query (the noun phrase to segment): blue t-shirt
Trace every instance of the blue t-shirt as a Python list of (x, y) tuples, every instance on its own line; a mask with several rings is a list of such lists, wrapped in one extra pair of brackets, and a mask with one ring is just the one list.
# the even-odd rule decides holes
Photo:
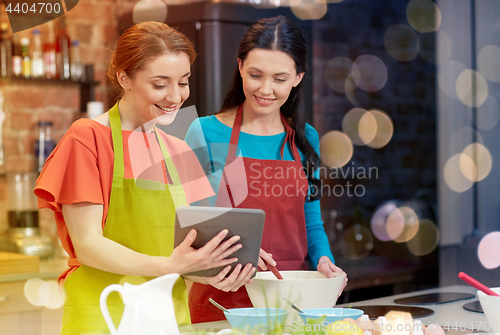
[[(232, 128), (219, 121), (214, 114), (196, 119), (188, 129), (185, 140), (196, 154), (208, 177), (214, 191), (218, 191), (220, 182), (228, 151)], [(326, 256), (334, 261), (330, 248), (329, 242), (324, 229), (321, 217), (320, 200), (305, 202), (304, 209), (306, 225), (309, 260), (315, 269), (321, 256)], [(238, 144), (237, 155), (249, 158), (268, 160), (281, 160), (280, 151), (286, 136), (286, 132), (274, 135), (263, 136), (240, 132)], [(319, 138), (315, 129), (306, 123), (305, 132), (306, 137), (319, 156)], [(283, 153), (283, 160), (293, 160), (293, 156), (288, 142)], [(216, 195), (208, 199), (211, 206), (215, 206)], [(306, 156), (299, 150), (303, 164)]]

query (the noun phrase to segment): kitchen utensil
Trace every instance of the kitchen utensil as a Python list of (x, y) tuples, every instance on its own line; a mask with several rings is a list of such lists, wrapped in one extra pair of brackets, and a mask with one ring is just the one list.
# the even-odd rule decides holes
[(264, 307), (285, 308), (289, 305), (282, 299), (286, 297), (290, 301), (296, 305), (301, 306), (301, 309), (308, 308), (326, 308), (334, 306), (336, 302), (344, 281), (345, 275), (335, 273), (335, 277), (328, 278), (320, 272), (316, 271), (279, 271), (284, 279), (278, 281), (273, 273), (267, 272), (258, 272), (251, 283), (244, 284), (248, 293), (251, 301), (254, 307)]
[(355, 320), (363, 315), (364, 311), (359, 309), (351, 308), (314, 308), (312, 309), (303, 309), (300, 315), (304, 323), (308, 323), (308, 319), (317, 319), (321, 317), (326, 316), (325, 321), (330, 323), (342, 320), (346, 318), (351, 318)]
[[(113, 284), (105, 288), (101, 294), (100, 299), (100, 308), (111, 334), (112, 335), (132, 335), (157, 334), (180, 335), (175, 315), (172, 297), (172, 289), (180, 274), (173, 273), (153, 279), (140, 285), (134, 285), (127, 283), (123, 285)], [(108, 310), (107, 302), (107, 298), (109, 294), (116, 291), (120, 293), (125, 305), (121, 320), (117, 330), (115, 327)]]
[(277, 324), (282, 324), (288, 314), (288, 311), (284, 309), (274, 308), (234, 308), (224, 312), (224, 314), (231, 326), (247, 333), (272, 333), (272, 330), (279, 326)]
[(283, 280), (283, 278), (278, 269), (274, 266), (269, 263), (265, 260), (263, 259), (266, 265), (276, 277), (277, 279), (282, 280)]
[(480, 290), (486, 294), (489, 295), (496, 296), (500, 296), (500, 295), (490, 289), (486, 286), (463, 272), (458, 273), (458, 277), (470, 285)]
[[(499, 330), (500, 322), (500, 296), (488, 295), (482, 291), (477, 291), (478, 297), (483, 311), (485, 315), (488, 322), (483, 325), (484, 329), (488, 329), (491, 333), (495, 333), (500, 334), (500, 328)], [(495, 288), (491, 288), (492, 291), (496, 293), (500, 293), (500, 286)]]
[(285, 298), (283, 299), (295, 310), (300, 313), (303, 313), (303, 311), (301, 310), (287, 299)]
[(230, 312), (230, 311), (221, 305), (216, 302), (211, 298), (209, 298), (209, 301), (215, 306), (225, 312), (231, 313)]

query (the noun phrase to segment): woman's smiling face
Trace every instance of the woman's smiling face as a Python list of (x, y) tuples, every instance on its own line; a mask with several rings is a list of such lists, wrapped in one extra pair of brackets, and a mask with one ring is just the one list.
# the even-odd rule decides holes
[(187, 54), (183, 52), (177, 53), (166, 53), (157, 57), (148, 63), (140, 70), (136, 72), (133, 78), (128, 78), (125, 87), (122, 83), (124, 90), (124, 98), (131, 102), (136, 112), (136, 120), (137, 124), (143, 124), (156, 118), (155, 122), (162, 124), (169, 124), (173, 122), (178, 111), (184, 102), (189, 96), (190, 92), (188, 82), (190, 74), (190, 62)]
[(302, 79), (304, 73), (297, 73), (294, 60), (287, 53), (277, 50), (253, 49), (247, 55), (245, 60), (238, 59), (240, 74), (242, 78), (243, 88), (244, 94), (246, 98), (246, 105), (250, 107), (254, 112), (261, 114), (269, 114), (279, 111), (279, 108), (286, 102), (293, 87), (296, 87)]

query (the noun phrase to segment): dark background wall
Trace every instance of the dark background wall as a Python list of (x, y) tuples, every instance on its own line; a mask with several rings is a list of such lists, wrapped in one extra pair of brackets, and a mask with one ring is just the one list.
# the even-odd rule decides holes
[[(437, 284), (437, 252), (425, 257), (414, 257), (403, 244), (392, 242), (382, 242), (373, 237), (374, 248), (367, 257), (357, 260), (347, 259), (341, 249), (343, 234), (357, 222), (369, 229), (370, 217), (379, 205), (390, 199), (408, 200), (416, 196), (425, 202), (424, 213), (436, 223), (431, 207), (435, 203), (436, 193), (436, 99), (435, 95), (436, 65), (427, 61), (419, 53), (412, 61), (402, 62), (391, 57), (384, 46), (384, 35), (388, 27), (395, 24), (409, 25), (406, 13), (408, 1), (392, 0), (375, 0), (371, 1), (349, 0), (341, 3), (328, 5), (328, 11), (322, 19), (313, 21), (313, 78), (314, 124), (320, 136), (332, 130), (342, 130), (342, 121), (345, 114), (354, 107), (379, 109), (387, 113), (393, 121), (394, 135), (385, 147), (378, 149), (355, 145), (352, 158), (345, 167), (365, 168), (376, 167), (378, 171), (378, 178), (372, 175), (372, 179), (328, 178), (323, 181), (329, 185), (346, 185), (347, 181), (354, 185), (364, 185), (365, 192), (362, 197), (326, 195), (322, 200), (322, 208), (325, 227), (330, 239), (337, 263), (345, 269), (353, 283), (350, 300), (356, 299), (356, 290), (373, 285), (382, 286), (386, 285), (386, 289), (377, 292), (403, 291)], [(368, 54), (375, 55), (383, 61), (388, 71), (387, 82), (380, 91), (369, 93), (358, 88), (353, 92), (355, 99), (349, 99), (346, 94), (339, 93), (330, 88), (325, 77), (325, 67), (328, 61), (336, 57), (346, 57), (354, 61), (359, 56)], [(423, 34), (416, 32), (420, 40), (427, 43), (420, 43), (421, 52), (434, 53), (434, 33)], [(356, 277), (371, 276), (373, 280), (361, 283)], [(392, 281), (385, 275), (391, 272), (396, 274)], [(367, 291), (360, 291), (362, 298), (366, 298)]]

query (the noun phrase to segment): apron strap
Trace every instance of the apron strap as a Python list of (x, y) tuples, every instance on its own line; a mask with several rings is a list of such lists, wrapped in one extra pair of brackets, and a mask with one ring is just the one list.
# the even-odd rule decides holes
[(109, 117), (110, 125), (112, 136), (113, 144), (114, 156), (113, 177), (117, 177), (124, 178), (124, 164), (123, 143), (121, 123), (118, 105), (118, 101), (109, 111)]
[[(166, 186), (174, 193), (176, 188), (179, 188), (183, 190), (183, 187), (177, 170), (170, 154), (163, 140), (160, 136), (157, 128), (155, 124), (154, 129), (156, 138), (160, 146), (165, 164), (165, 168), (168, 173), (169, 174), (173, 184), (172, 186), (167, 184)], [(188, 205), (186, 197), (184, 196), (181, 198), (177, 197), (176, 194), (172, 194), (172, 198), (175, 208), (182, 206), (186, 206)]]
[[(243, 103), (238, 106), (237, 111), (233, 125), (232, 130), (228, 152), (228, 155), (226, 161), (226, 166), (233, 162), (236, 156), (236, 151), (239, 139), (240, 131), (242, 123), (243, 113)], [(291, 148), (293, 157), (295, 161), (301, 161), (300, 155), (296, 146), (295, 141), (295, 132), (289, 125), (282, 113), (280, 113), (281, 120), (285, 128), (287, 134), (280, 151), (281, 157), (283, 159), (284, 150), (286, 143), (290, 143)]]

